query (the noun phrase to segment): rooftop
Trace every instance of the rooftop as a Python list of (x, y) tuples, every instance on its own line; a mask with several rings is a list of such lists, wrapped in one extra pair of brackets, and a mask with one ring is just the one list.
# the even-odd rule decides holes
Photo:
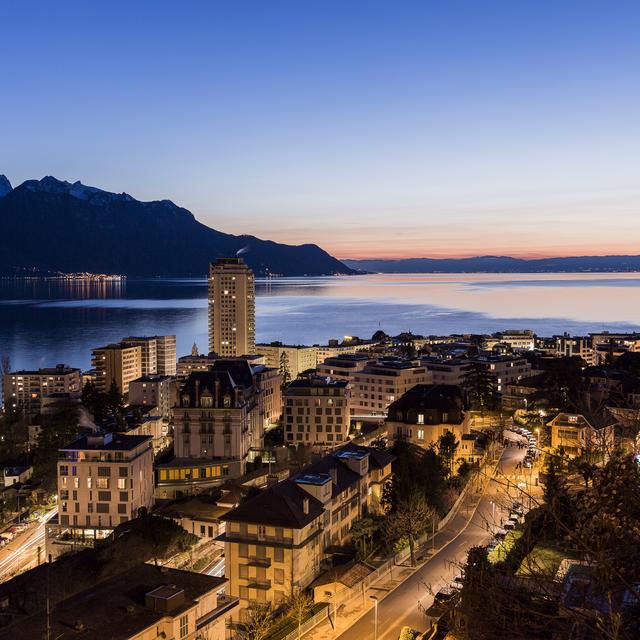
[(75, 451), (86, 450), (109, 451), (132, 451), (142, 444), (151, 442), (152, 437), (148, 435), (127, 435), (120, 433), (92, 435), (83, 436), (68, 445), (60, 448), (60, 451)]
[[(166, 611), (156, 611), (149, 606), (147, 596), (152, 593), (170, 596), (178, 591), (185, 596), (175, 600), (171, 614), (175, 616), (195, 606), (201, 597), (214, 590), (218, 590), (226, 583), (226, 579), (193, 572), (170, 569), (149, 564), (141, 564), (56, 604), (51, 611), (48, 625), (46, 612), (19, 619), (13, 624), (0, 630), (0, 640), (32, 640), (48, 637), (64, 640), (79, 638), (83, 640), (126, 640), (161, 622), (167, 615)], [(170, 587), (171, 593), (163, 593)]]

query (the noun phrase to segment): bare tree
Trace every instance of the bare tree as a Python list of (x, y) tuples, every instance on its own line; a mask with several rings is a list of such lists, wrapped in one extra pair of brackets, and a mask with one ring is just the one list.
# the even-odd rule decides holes
[(237, 637), (241, 640), (266, 640), (270, 634), (273, 624), (273, 609), (271, 603), (253, 603), (244, 611), (242, 622), (238, 625), (237, 632)]
[(303, 591), (295, 591), (288, 600), (287, 605), (287, 612), (291, 619), (297, 624), (298, 630), (298, 638), (301, 639), (301, 628), (303, 623), (312, 609), (314, 604), (313, 599), (310, 595)]
[(388, 514), (385, 525), (386, 531), (390, 538), (396, 541), (406, 539), (409, 545), (411, 565), (415, 565), (415, 543), (418, 538), (431, 524), (436, 517), (436, 513), (428, 504), (423, 494), (419, 491), (413, 490), (406, 497), (400, 500), (393, 511)]

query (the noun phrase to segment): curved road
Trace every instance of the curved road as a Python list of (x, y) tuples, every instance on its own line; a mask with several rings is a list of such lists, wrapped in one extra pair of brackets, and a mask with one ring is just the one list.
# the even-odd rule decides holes
[[(524, 456), (526, 450), (508, 446), (502, 455), (495, 479), (491, 480), (467, 524), (463, 525), (471, 513), (471, 509), (461, 508), (458, 514), (436, 537), (436, 547), (445, 544), (432, 558), (379, 602), (378, 607), (378, 640), (397, 640), (403, 626), (407, 625), (415, 629), (424, 631), (428, 623), (422, 611), (433, 604), (433, 594), (453, 580), (460, 572), (460, 566), (465, 562), (468, 550), (474, 546), (488, 543), (492, 535), (487, 528), (496, 529), (501, 525), (501, 518), (508, 519), (508, 508), (512, 501), (507, 492), (507, 477), (515, 473), (517, 464)], [(374, 635), (374, 613), (372, 609), (339, 636), (339, 640), (372, 640)], [(518, 492), (511, 488), (511, 496)], [(512, 434), (514, 440), (520, 437)]]

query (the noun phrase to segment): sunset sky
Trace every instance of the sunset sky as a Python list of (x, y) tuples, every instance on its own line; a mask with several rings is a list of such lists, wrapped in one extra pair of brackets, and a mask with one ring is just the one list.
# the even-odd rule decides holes
[(48, 175), (127, 193), (144, 200), (168, 198), (189, 209), (203, 222), (228, 233), (248, 233), (288, 243), (315, 242), (339, 257), (433, 257), (496, 254), (529, 257), (640, 252), (640, 2), (457, 1), (422, 2), (236, 0), (231, 2), (100, 3), (11, 3), (2, 9), (0, 116), (0, 169), (14, 184)]

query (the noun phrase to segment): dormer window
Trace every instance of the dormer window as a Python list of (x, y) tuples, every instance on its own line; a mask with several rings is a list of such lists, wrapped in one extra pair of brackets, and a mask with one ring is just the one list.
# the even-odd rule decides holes
[(230, 408), (231, 406), (231, 397), (229, 394), (225, 394), (223, 398), (223, 404), (224, 408)]
[(418, 414), (417, 417), (417, 424), (423, 425), (425, 421), (424, 418), (424, 414)]
[(213, 407), (213, 398), (211, 395), (208, 394), (204, 395), (200, 398), (200, 407), (206, 408), (210, 408)]
[(182, 399), (182, 403), (183, 407), (187, 407), (187, 409), (190, 405), (190, 396), (188, 395), (183, 395)]

